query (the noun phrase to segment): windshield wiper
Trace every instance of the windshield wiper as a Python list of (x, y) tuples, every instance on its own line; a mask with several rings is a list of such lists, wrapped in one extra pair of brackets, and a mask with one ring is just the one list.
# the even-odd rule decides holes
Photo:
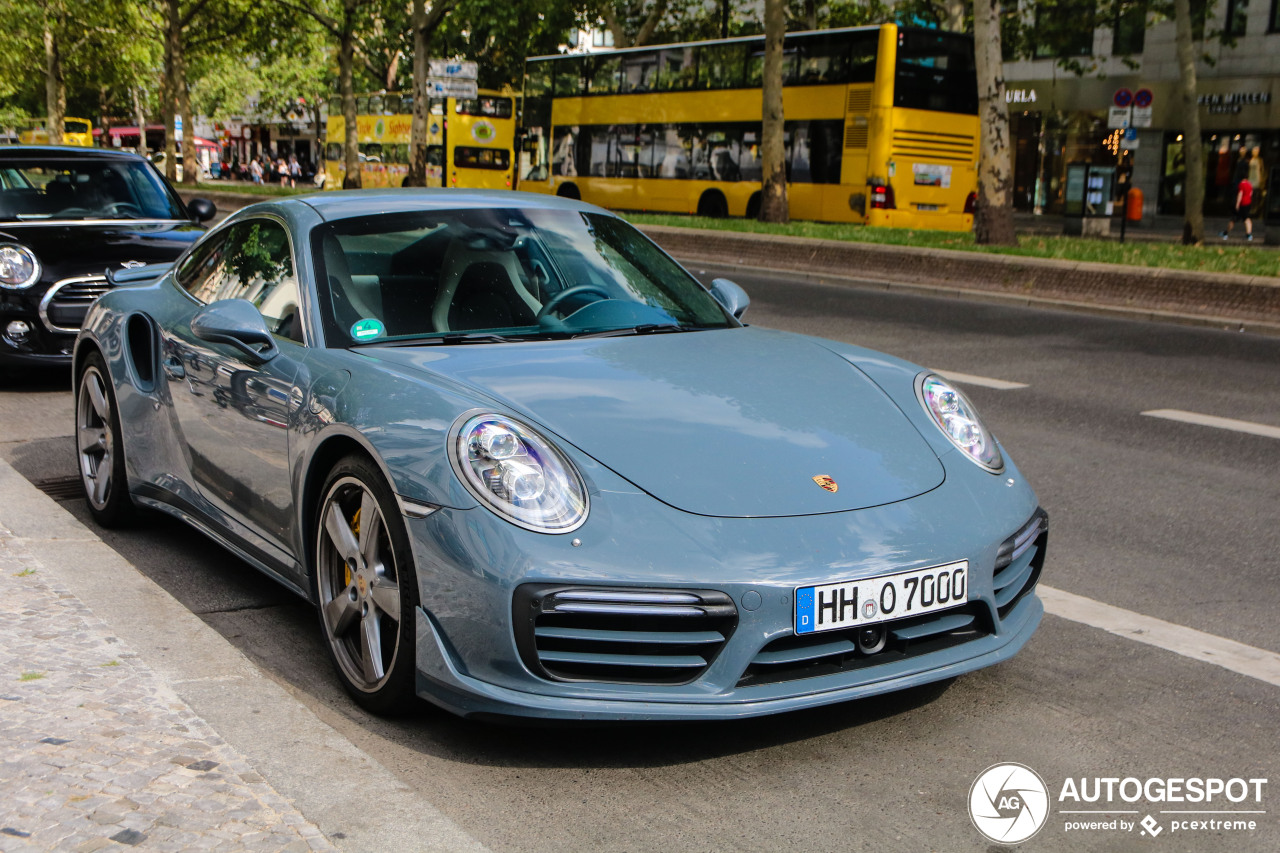
[(362, 342), (355, 342), (349, 345), (353, 347), (372, 346), (395, 346), (399, 347), (414, 346), (452, 345), (473, 344), (504, 343), (522, 340), (518, 337), (510, 337), (494, 333), (451, 333), (438, 336), (396, 340), (377, 340)]
[(705, 328), (700, 326), (690, 326), (671, 323), (673, 324), (644, 324), (632, 327), (585, 333), (573, 335), (574, 339), (612, 337), (619, 336), (632, 336), (656, 334), (699, 331)]

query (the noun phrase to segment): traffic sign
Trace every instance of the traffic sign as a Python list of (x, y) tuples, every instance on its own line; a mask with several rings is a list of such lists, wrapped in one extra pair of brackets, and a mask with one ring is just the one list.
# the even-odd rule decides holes
[(1118, 129), (1129, 128), (1131, 121), (1131, 112), (1129, 107), (1111, 107), (1108, 112), (1108, 128), (1113, 129)]
[(478, 63), (474, 61), (444, 60), (431, 59), (429, 63), (429, 77), (468, 80), (475, 81), (478, 77)]
[(1116, 91), (1113, 98), (1114, 106), (1122, 108), (1127, 108), (1133, 103), (1133, 94), (1129, 89), (1121, 88)]
[(1152, 126), (1153, 118), (1153, 107), (1149, 106), (1143, 107), (1139, 106), (1135, 106), (1132, 111), (1132, 126), (1135, 127), (1147, 128)]
[(1151, 107), (1153, 100), (1153, 94), (1150, 89), (1143, 88), (1138, 90), (1134, 93), (1133, 100), (1134, 106), (1141, 108)]
[(478, 97), (478, 86), (475, 80), (435, 77), (428, 77), (427, 84), (427, 91), (429, 96), (437, 97), (474, 98)]

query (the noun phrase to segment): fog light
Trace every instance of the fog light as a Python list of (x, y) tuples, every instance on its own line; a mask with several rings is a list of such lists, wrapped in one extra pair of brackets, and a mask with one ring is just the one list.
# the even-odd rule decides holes
[(26, 344), (31, 328), (27, 322), (21, 320), (13, 320), (6, 326), (4, 336), (11, 343), (15, 345)]

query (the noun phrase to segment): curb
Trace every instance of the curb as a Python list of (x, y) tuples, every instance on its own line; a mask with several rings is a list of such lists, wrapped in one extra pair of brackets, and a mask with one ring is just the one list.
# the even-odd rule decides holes
[[(663, 226), (638, 226), (673, 256), (692, 263), (824, 277), (851, 286), (912, 290), (931, 295), (1060, 309), (1143, 320), (1280, 335), (1280, 278), (1123, 266), (939, 249), (929, 249), (762, 234), (745, 234)], [(272, 197), (216, 192), (200, 194), (231, 211)]]
[[(413, 850), (482, 852), (487, 850), (438, 810), (312, 712), (216, 632), (138, 570), (0, 458), (0, 520), (48, 579), (74, 596), (126, 643), (143, 663), (338, 849), (356, 851)], [(378, 809), (369, 809), (370, 798), (376, 796)]]

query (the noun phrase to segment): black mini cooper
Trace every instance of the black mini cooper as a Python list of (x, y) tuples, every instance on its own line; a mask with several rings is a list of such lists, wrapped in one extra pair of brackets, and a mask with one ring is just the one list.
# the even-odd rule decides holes
[(43, 146), (0, 147), (0, 368), (38, 364), (69, 364), (76, 334), (91, 303), (114, 284), (107, 274), (145, 265), (174, 262), (204, 230), (201, 224), (216, 215), (213, 203), (197, 198), (186, 206), (166, 180), (142, 156), (99, 149)]

